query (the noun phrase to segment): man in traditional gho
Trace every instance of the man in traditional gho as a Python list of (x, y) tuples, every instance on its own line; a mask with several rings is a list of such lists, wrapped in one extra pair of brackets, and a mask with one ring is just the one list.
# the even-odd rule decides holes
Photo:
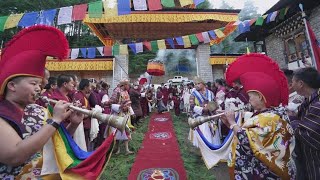
[[(130, 116), (134, 115), (131, 105), (130, 97), (128, 91), (130, 86), (129, 85), (130, 81), (127, 79), (122, 79), (119, 83), (118, 87), (114, 89), (112, 96), (111, 95), (110, 100), (112, 104), (112, 111), (113, 113), (118, 115), (119, 116), (126, 116), (126, 115)], [(117, 130), (116, 136), (116, 140), (118, 140), (118, 148), (116, 154), (120, 154), (120, 141), (124, 141), (126, 150), (126, 155), (133, 154), (133, 152), (129, 150), (129, 140), (131, 140), (131, 133), (127, 131), (122, 132), (118, 131)], [(134, 128), (131, 124), (130, 118), (127, 123), (127, 124), (130, 128)]]
[(319, 73), (316, 69), (312, 68), (305, 68), (295, 71), (293, 77), (292, 82), (292, 86), (295, 91), (300, 95), (306, 98), (304, 102), (300, 106), (296, 118), (291, 118), (291, 124), (294, 129), (295, 135), (297, 141), (296, 150), (297, 160), (299, 164), (298, 168), (298, 172), (299, 178), (313, 180), (320, 179), (320, 89), (320, 77)]
[[(23, 119), (25, 108), (30, 104), (35, 104), (37, 94), (41, 91), (40, 87), (43, 79), (46, 59), (47, 56), (57, 57), (63, 60), (67, 55), (68, 43), (63, 33), (57, 29), (52, 27), (40, 26), (35, 26), (23, 30), (10, 41), (6, 46), (1, 56), (0, 67), (0, 94), (1, 98), (0, 103), (0, 179), (32, 179), (39, 175), (39, 171), (31, 171), (30, 167), (24, 168), (24, 165), (30, 163), (34, 166), (38, 161), (38, 152), (53, 135), (59, 126), (59, 124), (67, 118), (70, 119), (70, 124), (76, 125), (83, 119), (75, 118), (70, 118), (71, 111), (67, 111), (69, 104), (59, 101), (54, 107), (53, 116), (45, 122), (45, 116), (38, 119)], [(36, 107), (42, 108), (40, 105)]]
[(132, 89), (132, 86), (129, 90), (129, 94), (131, 102), (131, 106), (134, 112), (135, 116), (132, 120), (131, 119), (133, 125), (138, 125), (138, 123), (142, 123), (139, 121), (142, 116), (143, 115), (141, 106), (140, 102), (140, 98), (141, 98), (139, 86), (138, 82), (135, 82)]
[[(200, 78), (199, 77), (195, 77), (194, 82), (196, 87), (195, 89), (192, 93), (190, 97), (190, 112), (192, 117), (195, 118), (202, 116), (208, 116), (213, 114), (210, 110), (209, 106), (209, 102), (212, 103), (215, 101), (213, 92), (207, 89), (206, 86), (205, 82)], [(220, 139), (220, 133), (218, 132), (219, 128), (215, 122), (207, 122), (200, 125), (199, 129), (206, 139), (209, 142), (213, 144), (217, 145), (221, 144)], [(198, 147), (198, 141), (195, 133), (199, 133), (195, 130), (190, 130), (189, 137), (189, 138), (193, 143), (194, 146)]]
[(294, 114), (298, 112), (298, 107), (301, 105), (305, 98), (297, 93), (293, 88), (292, 84), (293, 84), (292, 80), (294, 72), (294, 71), (287, 69), (282, 69), (282, 70), (284, 73), (286, 75), (289, 88), (289, 99), (288, 106), (286, 107), (289, 112), (293, 112)]
[(249, 96), (249, 102), (254, 110), (254, 113), (251, 118), (245, 120), (242, 125), (238, 125), (235, 121), (235, 115), (233, 111), (226, 111), (224, 116), (221, 117), (222, 121), (233, 131), (235, 135), (232, 144), (229, 164), (232, 168), (230, 177), (236, 179), (296, 179), (296, 173), (295, 165), (292, 156), (292, 152), (295, 145), (295, 140), (293, 134), (293, 130), (288, 121), (285, 108), (279, 106), (288, 104), (288, 86), (286, 78), (284, 74), (274, 60), (262, 54), (249, 54), (240, 57), (229, 66), (226, 73), (226, 79), (228, 84), (232, 84), (235, 80), (239, 80)]

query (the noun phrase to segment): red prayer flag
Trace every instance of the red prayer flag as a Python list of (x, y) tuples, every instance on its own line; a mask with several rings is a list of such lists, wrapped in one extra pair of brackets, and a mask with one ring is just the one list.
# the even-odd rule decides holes
[(105, 46), (104, 49), (104, 56), (112, 56), (112, 46)]
[(147, 49), (151, 51), (152, 50), (151, 43), (147, 41), (146, 41), (142, 43), (144, 44), (142, 45), (146, 46)]
[(79, 20), (83, 20), (85, 18), (87, 10), (87, 4), (82, 4), (78, 5), (75, 5), (73, 8), (72, 18), (74, 21)]
[(199, 41), (199, 42), (203, 42), (204, 40), (203, 35), (202, 37), (202, 33), (197, 33), (196, 36)]
[(315, 66), (319, 72), (320, 69), (320, 51), (319, 42), (318, 42), (314, 33), (311, 27), (309, 22), (307, 20), (307, 26), (310, 37), (311, 44), (314, 54), (315, 62)]
[(152, 10), (150, 11), (155, 10), (161, 10), (162, 8), (161, 1), (159, 0), (148, 0), (148, 4), (149, 10)]

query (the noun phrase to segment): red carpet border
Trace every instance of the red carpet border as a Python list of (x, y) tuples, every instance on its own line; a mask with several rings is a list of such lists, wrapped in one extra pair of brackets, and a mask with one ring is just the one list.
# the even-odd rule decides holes
[(175, 180), (186, 180), (186, 173), (183, 162), (180, 152), (176, 136), (174, 130), (171, 114), (167, 113), (161, 114), (153, 113), (151, 118), (148, 131), (145, 135), (142, 145), (139, 150), (134, 163), (131, 169), (128, 179), (131, 180), (150, 180), (154, 179)]

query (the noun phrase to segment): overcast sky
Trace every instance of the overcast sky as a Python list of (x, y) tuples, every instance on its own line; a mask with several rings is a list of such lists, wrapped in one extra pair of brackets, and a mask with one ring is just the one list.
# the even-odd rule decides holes
[[(269, 9), (276, 3), (280, 0), (252, 0), (252, 1), (257, 8), (258, 6), (258, 13), (262, 14), (266, 12)], [(244, 1), (246, 0), (225, 0), (228, 4), (236, 9), (242, 9), (244, 5)], [(219, 8), (221, 6), (222, 0), (209, 0), (213, 5), (214, 8)]]

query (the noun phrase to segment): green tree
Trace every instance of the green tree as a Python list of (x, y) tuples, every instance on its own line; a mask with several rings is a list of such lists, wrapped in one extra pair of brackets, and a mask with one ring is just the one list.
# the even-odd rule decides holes
[(129, 59), (129, 74), (130, 78), (138, 78), (139, 76), (147, 71), (147, 66), (148, 62), (150, 59), (154, 59), (156, 57), (156, 53), (149, 51), (137, 54), (133, 54), (130, 50)]
[(233, 7), (224, 0), (222, 1), (222, 5), (218, 8), (223, 9), (235, 9)]
[(243, 8), (239, 14), (239, 20), (243, 21), (246, 20), (252, 19), (260, 16), (260, 15), (257, 10), (258, 10), (258, 7), (254, 6), (253, 1), (251, 0), (247, 0), (244, 2), (244, 6)]

